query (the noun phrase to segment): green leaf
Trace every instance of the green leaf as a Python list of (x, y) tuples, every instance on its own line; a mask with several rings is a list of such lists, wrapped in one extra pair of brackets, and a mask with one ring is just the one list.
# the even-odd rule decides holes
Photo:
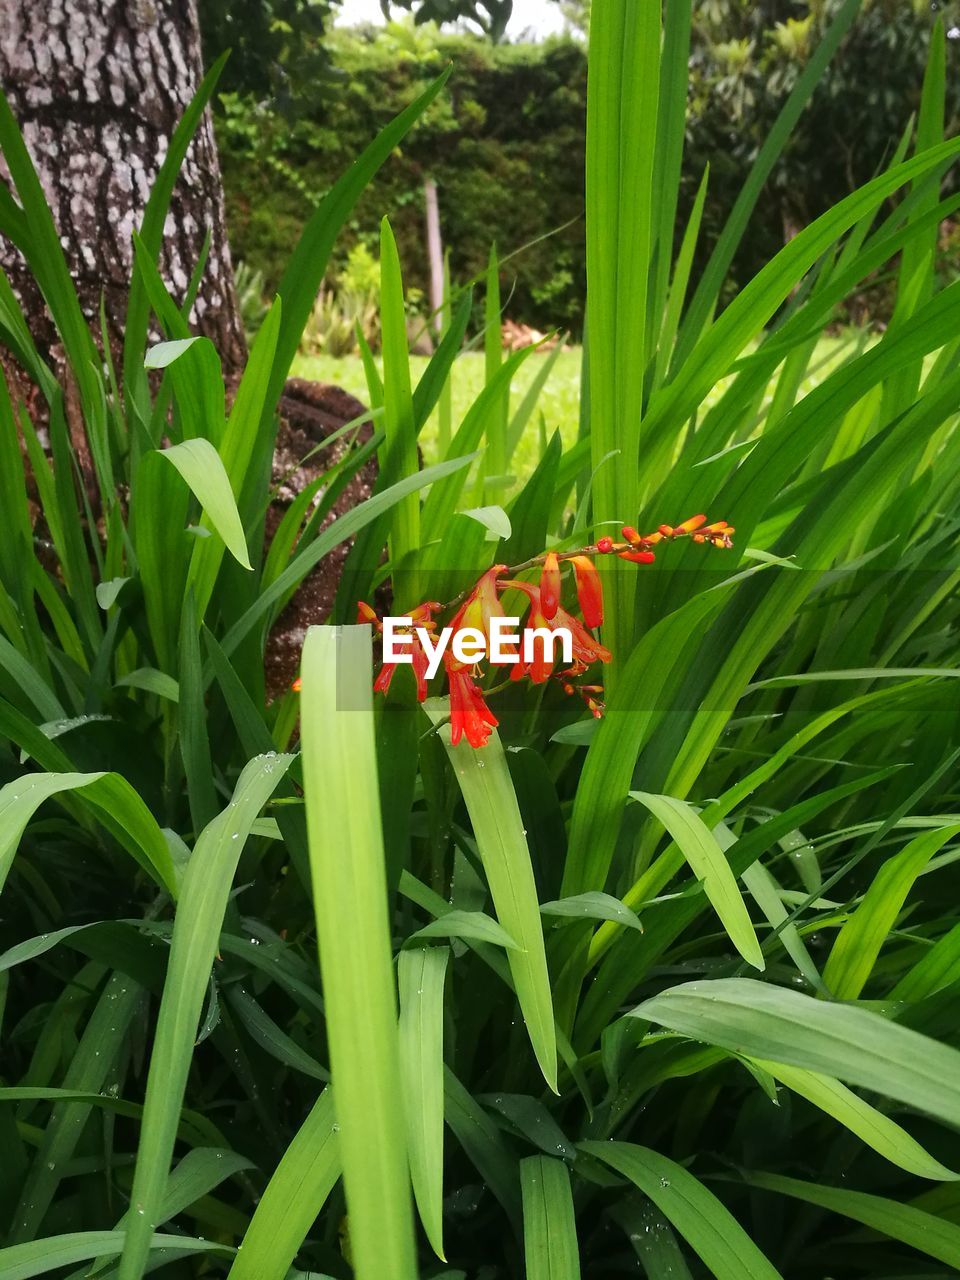
[(580, 1144), (581, 1149), (614, 1169), (632, 1182), (650, 1199), (691, 1246), (717, 1280), (782, 1280), (779, 1274), (721, 1202), (681, 1165), (656, 1152), (631, 1143), (587, 1141)]
[(247, 550), (245, 535), (228, 476), (220, 456), (210, 441), (196, 437), (165, 449), (160, 452), (179, 472), (199, 502), (206, 516), (232, 555), (243, 568), (252, 569)]
[[(417, 432), (412, 395), (403, 285), (396, 242), (387, 219), (383, 218), (381, 225), (380, 250), (380, 280), (384, 403), (384, 443), (380, 451), (383, 487), (418, 472)], [(420, 501), (417, 492), (410, 492), (391, 509), (388, 542), (391, 561), (397, 565), (416, 554), (420, 546)], [(410, 607), (420, 599), (416, 571), (406, 571), (403, 576), (403, 596), (410, 599)]]
[(824, 970), (824, 983), (837, 999), (856, 999), (866, 985), (880, 952), (915, 881), (931, 858), (944, 844), (960, 832), (960, 823), (920, 834), (908, 843), (905, 848), (882, 865), (860, 904), (849, 917), (837, 936)]
[(453, 909), (410, 936), (404, 945), (408, 946), (426, 938), (456, 938), (488, 943), (517, 951), (518, 945), (496, 920), (482, 912)]
[(127, 687), (136, 688), (156, 695), (175, 703), (179, 701), (179, 684), (175, 679), (167, 674), (152, 667), (141, 667), (119, 678), (115, 683), (117, 687)]
[(95, 592), (98, 606), (105, 611), (109, 610), (116, 601), (119, 594), (126, 582), (131, 580), (127, 577), (117, 577), (107, 581), (98, 583)]
[(159, 1214), (203, 1003), (235, 871), (250, 828), (290, 765), (291, 756), (262, 756), (251, 761), (241, 773), (230, 804), (202, 831), (186, 869), (172, 937), (167, 973), (151, 1053), (140, 1141), (130, 1199), (135, 1211), (131, 1216), (119, 1271), (120, 1280), (140, 1280), (150, 1247), (150, 1235)]
[(722, 979), (677, 985), (639, 1005), (631, 1013), (699, 1040), (745, 1055), (814, 1071), (878, 1092), (955, 1126), (960, 1124), (960, 1051), (892, 1022), (874, 1012), (848, 1004), (832, 1003), (750, 979)]
[[(138, 236), (138, 257), (142, 252), (152, 264), (159, 258), (170, 200), (186, 154), (228, 57), (224, 52), (209, 69), (187, 107), (172, 136), (148, 198)], [(139, 371), (138, 367), (147, 337), (149, 310), (144, 281), (139, 271), (133, 271), (124, 327), (123, 382), (125, 388), (134, 387)]]
[(911, 969), (904, 973), (890, 993), (890, 999), (917, 1002), (941, 990), (960, 978), (960, 924), (956, 924), (934, 943)]
[(433, 485), (438, 481), (470, 465), (474, 455), (466, 455), (419, 471), (354, 507), (328, 525), (305, 549), (299, 551), (292, 561), (266, 589), (262, 590), (256, 600), (231, 627), (221, 641), (221, 647), (228, 656), (260, 618), (264, 616), (276, 602), (297, 586), (329, 552), (365, 527), (409, 493)]
[(638, 1203), (630, 1199), (611, 1211), (611, 1216), (626, 1232), (649, 1280), (692, 1280), (688, 1266), (670, 1227), (663, 1215), (648, 1199)]
[(643, 932), (643, 924), (634, 912), (617, 898), (602, 892), (589, 892), (542, 904), (540, 910), (542, 915), (578, 919), (595, 919), (613, 921)]
[[(126, 1235), (123, 1230), (79, 1232), (49, 1237), (33, 1242), (0, 1249), (0, 1272), (6, 1280), (26, 1280), (72, 1264), (118, 1255), (123, 1248)], [(181, 1256), (208, 1253), (232, 1254), (233, 1250), (228, 1246), (212, 1241), (176, 1234), (151, 1234), (147, 1240), (147, 1251), (160, 1250)]]
[[(556, 1042), (553, 1007), (535, 882), (521, 815), (500, 738), (494, 729), (486, 747), (476, 749), (463, 739), (456, 747), (451, 744), (449, 724), (443, 724), (439, 731), (467, 808), (499, 921), (522, 950), (506, 953), (532, 1047), (548, 1085), (557, 1092)], [(449, 715), (447, 699), (429, 699), (423, 707), (434, 725), (441, 724)]]
[(520, 1161), (520, 1171), (523, 1211), (526, 1280), (580, 1280), (579, 1251), (573, 1203), (567, 1166), (561, 1161), (543, 1156), (533, 1156)]
[(500, 539), (507, 539), (511, 538), (512, 528), (510, 518), (501, 506), (484, 506), (477, 508), (464, 509), (459, 514), (465, 515), (476, 521), (486, 529), (488, 533), (487, 541), (496, 541)]
[(399, 1036), (401, 1078), (407, 1124), (409, 1156), (414, 1193), (425, 1232), (433, 1250), (443, 1261), (443, 1138), (444, 1110), (443, 1053), (444, 983), (449, 952), (447, 948), (426, 947), (401, 951), (398, 961), (398, 974), (400, 1001)]
[(150, 370), (159, 370), (166, 369), (187, 352), (200, 339), (194, 336), (189, 338), (166, 341), (155, 344), (148, 351), (144, 359), (144, 367)]
[(900, 1241), (955, 1268), (960, 1268), (960, 1227), (938, 1216), (890, 1198), (843, 1189), (828, 1187), (770, 1173), (753, 1173), (745, 1175), (750, 1185), (787, 1195), (853, 1219), (889, 1238)]
[(833, 1078), (799, 1068), (755, 1058), (750, 1060), (783, 1084), (853, 1132), (886, 1159), (916, 1176), (937, 1180), (957, 1181), (960, 1177), (935, 1159), (898, 1124)]
[(229, 1280), (284, 1280), (297, 1253), (340, 1174), (338, 1132), (331, 1089), (327, 1088), (320, 1096), (277, 1165), (257, 1205), (229, 1274)]
[(31, 773), (5, 785), (0, 791), (0, 888), (5, 881), (24, 830), (37, 809), (46, 799), (67, 791), (79, 790), (81, 800), (92, 806), (101, 822), (111, 830), (150, 875), (174, 897), (177, 891), (176, 879), (167, 843), (156, 821), (140, 797), (122, 776), (111, 773)]
[(302, 657), (301, 725), (304, 781), (311, 867), (332, 1077), (334, 1085), (353, 1262), (358, 1280), (378, 1280), (386, 1274), (399, 1280), (416, 1277), (413, 1224), (404, 1119), (383, 841), (380, 818), (371, 677), (373, 662), (370, 628), (362, 627), (310, 627)]
[(747, 180), (742, 185), (738, 197), (702, 276), (684, 323), (678, 347), (678, 362), (686, 359), (708, 321), (737, 248), (749, 223), (750, 217), (765, 183), (791, 135), (794, 127), (808, 101), (822, 80), (824, 73), (860, 8), (861, 0), (846, 0), (806, 63), (757, 156)]
[(703, 884), (704, 890), (734, 945), (746, 961), (762, 971), (766, 965), (753, 926), (726, 856), (715, 837), (696, 812), (689, 805), (672, 797), (641, 792), (631, 792), (631, 797), (643, 804), (662, 824), (674, 840), (696, 876)]

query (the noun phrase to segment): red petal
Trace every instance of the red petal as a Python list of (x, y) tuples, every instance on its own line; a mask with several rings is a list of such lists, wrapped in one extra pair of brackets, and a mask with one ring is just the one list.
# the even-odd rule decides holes
[(540, 580), (540, 604), (542, 612), (547, 619), (552, 619), (556, 614), (560, 599), (561, 579), (558, 556), (555, 552), (549, 552), (546, 557), (543, 567)]
[(651, 551), (623, 551), (618, 553), (618, 557), (630, 562), (648, 564), (655, 561), (655, 554)]
[(593, 628), (600, 626), (603, 620), (603, 603), (602, 586), (600, 576), (593, 562), (586, 556), (574, 556), (572, 560), (577, 587), (578, 599), (584, 619), (588, 627)]

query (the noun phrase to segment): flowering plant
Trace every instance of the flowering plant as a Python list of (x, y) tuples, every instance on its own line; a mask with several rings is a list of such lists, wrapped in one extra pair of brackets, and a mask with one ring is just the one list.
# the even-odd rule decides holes
[[(420, 702), (427, 698), (429, 658), (423, 640), (435, 631), (438, 617), (454, 609), (448, 629), (455, 635), (469, 631), (490, 640), (492, 619), (505, 617), (500, 595), (507, 590), (518, 590), (528, 598), (523, 644), (505, 660), (510, 672), (506, 682), (483, 689), (479, 682), (486, 675), (480, 661), (466, 661), (456, 656), (456, 644), (444, 649), (442, 664), (449, 684), (451, 739), (456, 746), (464, 736), (475, 749), (484, 746), (498, 721), (486, 701), (489, 695), (526, 676), (536, 685), (556, 678), (568, 695), (578, 694), (595, 717), (603, 715), (602, 684), (579, 682), (593, 665), (611, 661), (610, 651), (591, 633), (603, 623), (602, 583), (593, 558), (611, 554), (631, 563), (648, 564), (654, 561), (656, 544), (689, 536), (696, 543), (730, 549), (735, 530), (723, 520), (708, 524), (706, 515), (699, 514), (674, 527), (663, 523), (651, 534), (641, 535), (631, 526), (622, 527), (622, 542), (603, 536), (594, 543), (569, 552), (547, 551), (516, 566), (497, 564), (486, 570), (472, 587), (447, 604), (426, 600), (409, 612), (406, 638)], [(565, 563), (571, 565), (582, 621), (561, 606), (562, 571)], [(550, 633), (565, 630), (571, 638), (572, 662), (559, 669)], [(374, 691), (386, 693), (399, 663), (385, 660), (374, 682)], [(384, 623), (367, 603), (359, 602), (357, 622), (371, 624), (382, 637)], [(541, 575), (536, 585), (515, 576), (538, 567)], [(490, 659), (488, 666), (504, 665), (504, 660)]]

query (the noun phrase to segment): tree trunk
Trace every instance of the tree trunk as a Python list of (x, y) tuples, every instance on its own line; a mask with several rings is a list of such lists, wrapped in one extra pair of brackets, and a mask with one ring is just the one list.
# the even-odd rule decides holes
[[(0, 82), (22, 129), (57, 225), (84, 312), (96, 330), (102, 292), (113, 346), (122, 333), (133, 254), (131, 242), (175, 126), (203, 77), (196, 0), (0, 0)], [(245, 348), (226, 233), (221, 178), (209, 110), (196, 134), (177, 182), (165, 228), (161, 270), (174, 298), (181, 301), (209, 229), (210, 252), (191, 320), (191, 326), (214, 341), (227, 374), (243, 365)], [(38, 291), (17, 251), (0, 239), (0, 265), (7, 272), (38, 345), (49, 348), (55, 337)]]

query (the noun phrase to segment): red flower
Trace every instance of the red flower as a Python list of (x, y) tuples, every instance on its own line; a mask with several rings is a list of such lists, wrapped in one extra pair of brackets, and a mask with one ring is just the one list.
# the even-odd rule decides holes
[(601, 626), (603, 618), (603, 606), (602, 587), (599, 573), (591, 559), (583, 554), (570, 557), (575, 576), (579, 604), (586, 625), (590, 628)]
[(529, 662), (524, 661), (523, 653), (527, 643), (527, 632), (564, 629), (570, 632), (572, 643), (572, 671), (581, 672), (596, 661), (607, 662), (611, 660), (611, 653), (593, 637), (579, 621), (559, 606), (554, 618), (546, 618), (543, 612), (539, 589), (521, 581), (510, 580), (502, 585), (522, 590), (529, 597), (530, 607), (521, 641), (521, 656), (511, 671), (511, 680), (518, 680), (528, 673), (533, 683), (544, 683), (552, 673), (554, 665), (553, 656), (547, 657), (546, 636), (531, 634), (530, 647), (534, 655)]
[[(438, 602), (428, 601), (418, 606), (409, 612), (410, 626), (405, 632), (410, 636), (411, 663), (416, 681), (418, 701), (424, 701), (428, 693), (426, 675), (430, 662), (415, 629), (419, 626), (431, 631), (435, 629), (432, 614), (442, 608)], [(375, 692), (387, 693), (398, 664), (392, 662), (383, 664), (373, 686)], [(358, 603), (357, 623), (371, 623), (380, 634), (383, 630), (382, 622), (370, 606), (362, 601)]]
[(469, 628), (479, 631), (489, 644), (490, 632), (490, 621), (493, 616), (501, 617), (505, 615), (497, 593), (497, 576), (508, 567), (504, 565), (494, 565), (482, 575), (453, 617), (450, 624), (452, 629), (451, 644), (457, 631)]
[[(534, 631), (552, 631), (558, 623), (559, 618), (563, 611), (556, 606), (553, 617), (548, 619), (543, 610), (541, 590), (521, 581), (511, 581), (505, 584), (523, 591), (530, 601), (530, 608), (521, 638), (520, 653), (510, 673), (511, 680), (518, 680), (528, 673), (534, 684), (544, 683), (552, 673), (554, 662), (547, 654), (546, 637), (542, 635), (534, 635)], [(523, 655), (526, 650), (528, 632), (530, 636), (529, 646), (533, 655), (529, 662), (524, 661)]]
[(556, 552), (548, 552), (545, 558), (540, 579), (540, 603), (543, 615), (548, 620), (555, 616), (560, 603), (561, 583), (561, 577), (558, 557)]
[(447, 665), (449, 681), (450, 705), (451, 743), (456, 747), (464, 734), (472, 747), (478, 748), (486, 745), (492, 728), (498, 726), (498, 721), (485, 702), (482, 693), (467, 669), (457, 664)]

